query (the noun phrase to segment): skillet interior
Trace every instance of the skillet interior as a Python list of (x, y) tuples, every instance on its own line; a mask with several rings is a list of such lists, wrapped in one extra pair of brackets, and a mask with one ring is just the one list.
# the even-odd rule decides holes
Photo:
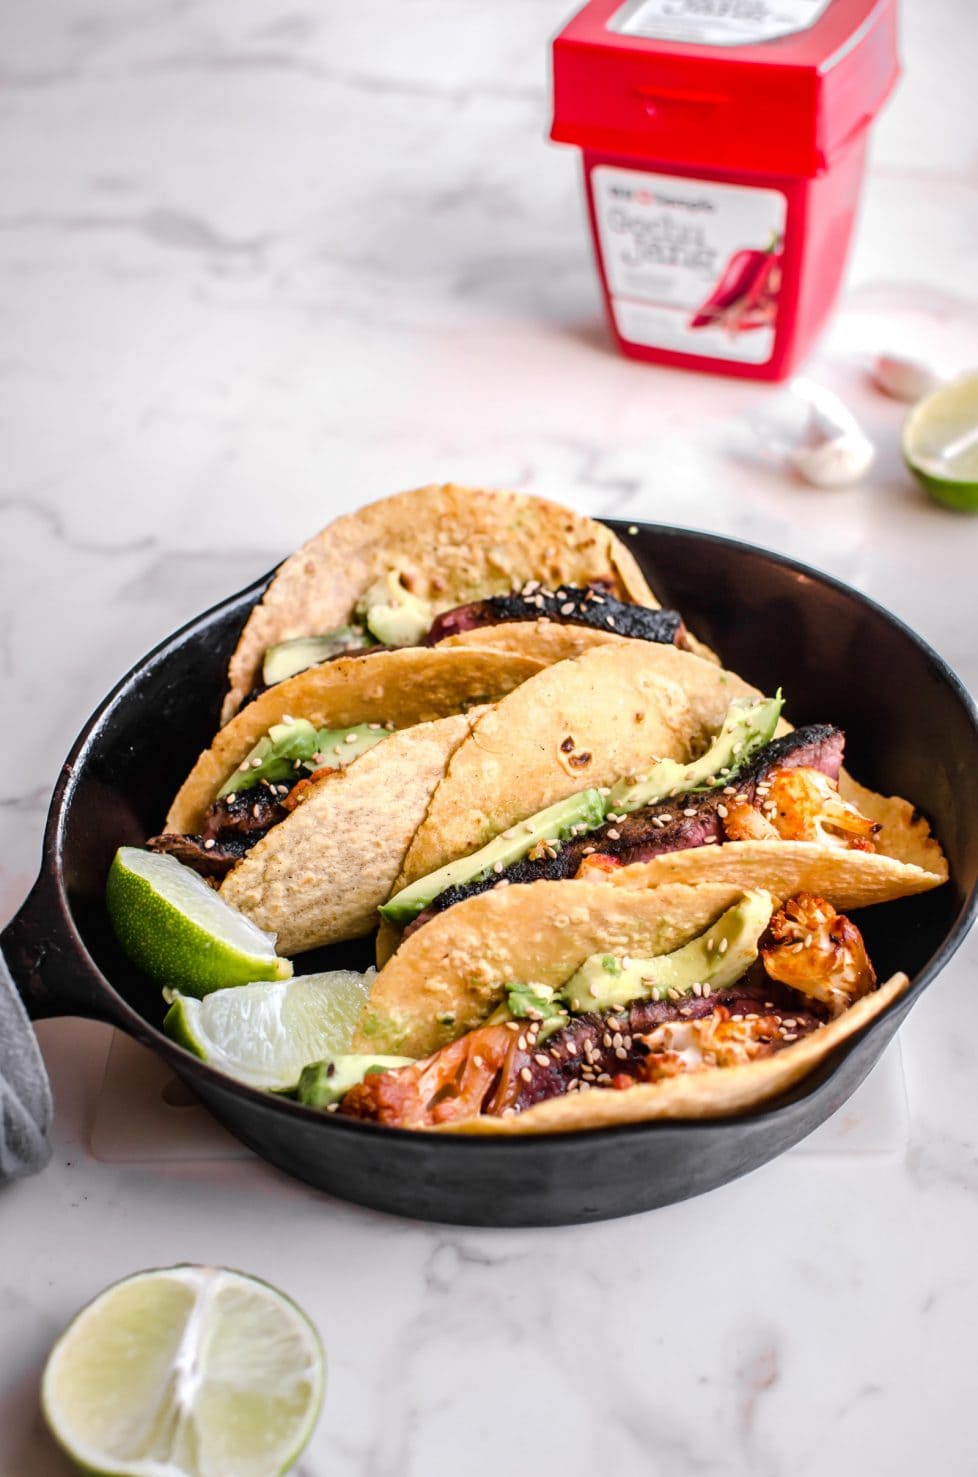
[[(118, 844), (139, 843), (158, 828), (172, 795), (216, 727), (228, 655), (264, 580), (209, 612), (151, 654), (122, 682), (80, 739), (55, 797), (46, 844), (45, 870), (57, 880), (60, 855), (68, 914), (98, 971), (91, 970), (93, 1006), (164, 1054), (235, 1134), (285, 1170), (348, 1199), (407, 1215), (468, 1224), (555, 1224), (606, 1218), (673, 1202), (730, 1180), (766, 1161), (814, 1129), (846, 1099), (870, 1069), (917, 996), (957, 945), (973, 907), (978, 868), (978, 835), (968, 824), (978, 808), (978, 732), (972, 703), (940, 660), (889, 614), (828, 579), (751, 547), (682, 530), (644, 526), (632, 537), (618, 524), (664, 605), (675, 605), (730, 666), (766, 691), (783, 684), (794, 723), (831, 719), (848, 731), (847, 763), (861, 780), (879, 790), (912, 795), (932, 821), (949, 857), (953, 883), (929, 895), (864, 911), (859, 918), (881, 976), (903, 967), (916, 982), (906, 1000), (778, 1105), (730, 1122), (648, 1125), (503, 1143), (412, 1134), (337, 1120), (229, 1084), (157, 1034), (163, 1012), (158, 990), (134, 970), (113, 941), (102, 903), (105, 874)], [(369, 941), (303, 957), (301, 969), (369, 963)]]

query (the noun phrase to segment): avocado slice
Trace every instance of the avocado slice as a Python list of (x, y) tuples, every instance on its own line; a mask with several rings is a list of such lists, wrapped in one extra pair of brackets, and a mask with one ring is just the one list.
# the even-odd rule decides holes
[(250, 789), (263, 781), (273, 783), (294, 782), (321, 767), (343, 767), (387, 737), (389, 732), (380, 725), (361, 724), (345, 729), (317, 728), (307, 720), (299, 718), (274, 724), (235, 770), (218, 792), (218, 799)]
[(363, 1054), (345, 1054), (307, 1065), (301, 1073), (296, 1093), (298, 1101), (306, 1106), (323, 1109), (341, 1100), (349, 1090), (373, 1073), (384, 1072), (413, 1063), (414, 1059), (406, 1057)]
[(384, 645), (398, 647), (417, 645), (430, 630), (434, 616), (433, 606), (405, 588), (397, 571), (390, 572), (370, 586), (357, 605), (357, 613), (362, 615), (369, 631)]
[(736, 699), (730, 704), (722, 726), (709, 748), (699, 759), (686, 764), (670, 759), (659, 760), (642, 778), (620, 780), (612, 787), (608, 800), (608, 810), (612, 812), (631, 812), (662, 800), (671, 795), (727, 785), (734, 773), (773, 738), (783, 704), (780, 688), (774, 697), (751, 703)]
[(395, 894), (379, 911), (388, 922), (403, 927), (428, 907), (435, 898), (449, 887), (485, 878), (493, 871), (500, 872), (521, 859), (539, 842), (557, 843), (570, 835), (592, 830), (603, 822), (606, 803), (597, 789), (589, 789), (568, 797), (516, 824), (470, 855), (453, 861)]
[(644, 998), (665, 998), (673, 992), (687, 996), (697, 984), (719, 991), (737, 982), (758, 956), (758, 944), (775, 908), (775, 899), (765, 891), (751, 891), (723, 914), (706, 932), (670, 954), (648, 958), (620, 957), (608, 954), (592, 954), (556, 995), (574, 1013), (607, 1011)]
[(362, 627), (353, 625), (339, 627), (323, 635), (303, 636), (277, 644), (267, 649), (263, 658), (262, 679), (266, 687), (271, 687), (311, 667), (340, 654), (365, 651), (376, 644)]

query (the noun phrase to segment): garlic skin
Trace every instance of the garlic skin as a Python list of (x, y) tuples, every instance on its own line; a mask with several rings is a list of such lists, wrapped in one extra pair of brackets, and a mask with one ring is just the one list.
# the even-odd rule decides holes
[(945, 368), (913, 357), (890, 354), (882, 354), (876, 358), (872, 370), (872, 379), (877, 388), (892, 398), (908, 404), (916, 403), (948, 380), (950, 376)]
[(808, 418), (800, 438), (795, 445), (786, 450), (786, 459), (798, 475), (812, 485), (824, 488), (839, 488), (853, 485), (863, 478), (875, 459), (875, 448), (853, 415), (838, 396), (824, 387), (804, 379), (796, 379), (791, 386), (793, 393), (808, 406)]

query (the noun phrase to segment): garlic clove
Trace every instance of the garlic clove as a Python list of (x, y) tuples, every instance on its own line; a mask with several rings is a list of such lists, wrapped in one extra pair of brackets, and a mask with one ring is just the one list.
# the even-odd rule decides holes
[(851, 485), (862, 479), (875, 459), (875, 448), (860, 426), (854, 415), (839, 397), (826, 387), (799, 376), (790, 386), (795, 397), (808, 407), (808, 417), (801, 434), (786, 452), (786, 459), (798, 475), (814, 486), (838, 488)]
[(875, 458), (875, 447), (858, 428), (817, 442), (802, 444), (789, 453), (788, 460), (793, 469), (806, 481), (813, 485), (825, 488), (839, 488), (852, 485), (860, 480), (867, 473)]
[(877, 388), (892, 398), (910, 404), (915, 403), (951, 378), (946, 368), (913, 357), (890, 354), (882, 354), (875, 360), (872, 371), (872, 377)]

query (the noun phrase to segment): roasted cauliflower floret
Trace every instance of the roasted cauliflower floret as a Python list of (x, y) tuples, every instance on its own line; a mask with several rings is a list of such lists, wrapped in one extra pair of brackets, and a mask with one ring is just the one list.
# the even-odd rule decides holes
[(734, 797), (727, 806), (724, 828), (728, 840), (775, 839), (824, 842), (849, 849), (875, 851), (873, 838), (880, 827), (840, 797), (834, 782), (817, 769), (805, 767), (773, 769), (757, 788), (757, 806)]
[(652, 1082), (686, 1073), (699, 1071), (709, 1068), (742, 1065), (771, 1053), (775, 1043), (784, 1033), (783, 1021), (776, 1015), (746, 1015), (734, 1020), (726, 1007), (718, 1006), (711, 1015), (696, 1020), (667, 1022), (639, 1038), (649, 1051), (641, 1067), (641, 1079)]
[(859, 931), (848, 918), (840, 914), (825, 900), (810, 893), (802, 893), (791, 899), (774, 914), (759, 949), (765, 971), (773, 979), (829, 1007), (833, 1015), (839, 1015), (857, 999), (875, 989), (876, 977)]

